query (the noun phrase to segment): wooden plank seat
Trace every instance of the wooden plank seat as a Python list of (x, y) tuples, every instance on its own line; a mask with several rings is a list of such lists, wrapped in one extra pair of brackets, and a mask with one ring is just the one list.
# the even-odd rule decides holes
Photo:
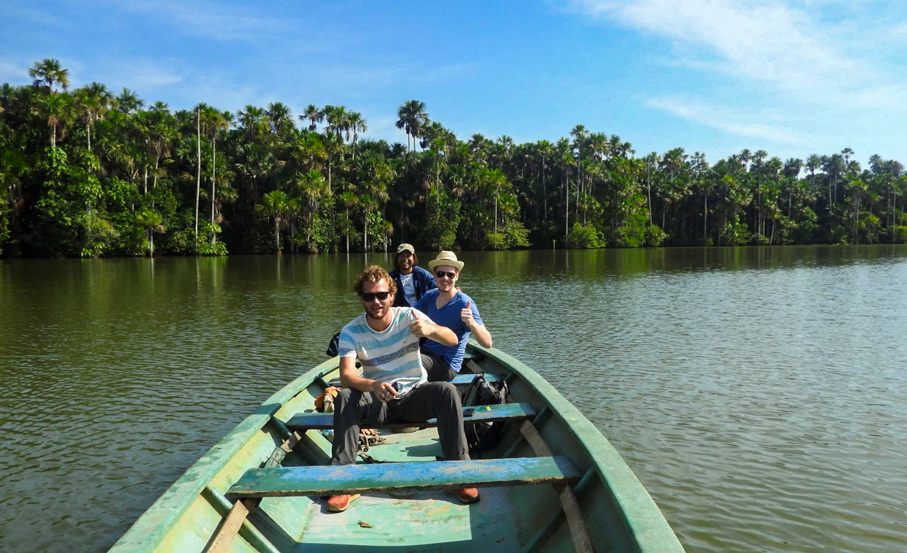
[[(534, 417), (536, 412), (530, 403), (508, 403), (504, 404), (470, 407), (465, 407), (464, 411), (471, 408), (475, 410), (472, 415), (464, 418), (464, 422), (488, 422), (510, 420), (523, 420)], [(286, 427), (292, 430), (323, 429), (333, 429), (333, 413), (306, 412), (295, 415), (286, 422)], [(437, 427), (437, 419), (430, 419), (427, 421), (418, 423), (402, 421), (377, 425), (363, 424), (361, 428), (394, 428), (418, 426)]]
[(506, 486), (534, 484), (570, 484), (579, 480), (581, 472), (567, 456), (550, 457), (511, 458), (453, 461), (418, 462), (261, 468), (249, 469), (225, 494), (232, 500), (267, 497), (312, 496), (409, 490), (457, 489), (467, 487)]
[[(451, 382), (456, 385), (467, 385), (473, 381), (476, 375), (475, 373), (459, 373)], [(489, 373), (485, 373), (484, 376), (488, 382), (499, 382), (504, 380), (504, 376)], [(341, 387), (341, 382), (338, 380), (333, 380), (328, 382), (328, 386)]]

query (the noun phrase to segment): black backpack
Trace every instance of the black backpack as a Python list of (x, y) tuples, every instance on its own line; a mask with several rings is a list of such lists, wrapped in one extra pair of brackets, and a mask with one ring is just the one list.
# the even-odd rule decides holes
[[(481, 374), (477, 374), (462, 395), (462, 403), (463, 407), (503, 404), (508, 401), (509, 393), (506, 382), (490, 382)], [(498, 443), (505, 421), (489, 422), (472, 422), (464, 421), (464, 428), (470, 453), (479, 452), (492, 448)]]
[(325, 354), (329, 357), (336, 357), (339, 353), (339, 338), (340, 334), (338, 331), (331, 339), (328, 347)]

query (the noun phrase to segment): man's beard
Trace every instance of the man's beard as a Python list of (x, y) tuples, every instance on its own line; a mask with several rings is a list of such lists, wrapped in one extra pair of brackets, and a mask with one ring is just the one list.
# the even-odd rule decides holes
[(371, 309), (366, 309), (366, 313), (367, 317), (372, 319), (379, 320), (383, 319), (387, 312), (386, 308), (384, 311), (385, 314), (381, 315), (382, 316), (375, 315)]

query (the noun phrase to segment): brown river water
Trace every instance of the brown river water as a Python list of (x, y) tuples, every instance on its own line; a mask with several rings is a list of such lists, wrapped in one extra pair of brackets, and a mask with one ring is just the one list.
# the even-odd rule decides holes
[[(461, 253), (466, 265), (459, 284), (475, 299), (497, 346), (533, 367), (572, 401), (612, 442), (649, 491), (688, 551), (907, 552), (907, 246), (737, 248)], [(0, 485), (0, 552), (105, 551), (180, 474), (274, 391), (323, 359), (329, 337), (362, 309), (349, 284), (366, 263), (391, 264), (389, 255), (0, 261)]]

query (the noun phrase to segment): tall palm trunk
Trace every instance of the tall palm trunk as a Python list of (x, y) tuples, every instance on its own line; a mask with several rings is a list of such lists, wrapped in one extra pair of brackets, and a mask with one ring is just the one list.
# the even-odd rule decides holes
[(280, 234), (279, 230), (280, 220), (279, 216), (275, 215), (275, 245), (278, 255), (282, 254), (281, 249)]
[[(215, 130), (215, 134), (212, 135), (212, 170), (211, 193), (211, 219), (212, 229), (215, 222), (215, 194), (216, 172), (216, 128)], [(213, 246), (216, 240), (216, 235), (212, 230), (211, 243)]]
[(196, 248), (196, 254), (198, 251), (198, 228), (199, 206), (201, 175), (201, 160), (200, 137), (200, 108), (197, 113), (197, 183), (195, 205), (195, 220), (194, 229)]
[(564, 183), (565, 199), (565, 239), (569, 233), (569, 179), (565, 179)]
[(543, 215), (543, 221), (547, 222), (547, 203), (546, 176), (546, 170), (545, 159), (543, 156), (542, 163), (542, 177), (543, 199), (544, 208)]

